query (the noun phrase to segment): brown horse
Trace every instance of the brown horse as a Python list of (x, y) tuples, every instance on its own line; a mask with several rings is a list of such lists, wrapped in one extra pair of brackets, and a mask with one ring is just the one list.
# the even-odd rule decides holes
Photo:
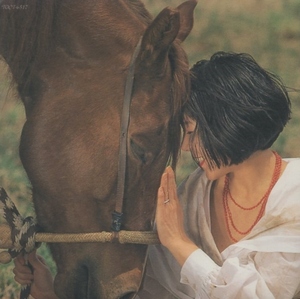
[[(26, 111), (26, 120), (21, 137), (20, 154), (22, 162), (32, 185), (33, 200), (39, 224), (44, 232), (63, 233), (111, 231), (111, 215), (114, 209), (116, 198), (120, 122), (126, 76), (130, 59), (141, 36), (141, 49), (135, 64), (135, 78), (133, 87), (128, 143), (123, 230), (150, 230), (154, 215), (156, 194), (160, 177), (170, 157), (176, 160), (180, 142), (180, 109), (189, 91), (188, 65), (186, 56), (180, 45), (189, 33), (193, 24), (193, 11), (197, 1), (188, 0), (175, 9), (165, 8), (154, 20), (139, 0), (21, 0), (3, 0), (0, 9), (0, 52), (10, 69)], [(132, 298), (139, 286), (147, 247), (143, 245), (123, 245), (114, 243), (96, 244), (54, 244), (50, 246), (58, 271), (55, 280), (55, 291), (60, 299)]]

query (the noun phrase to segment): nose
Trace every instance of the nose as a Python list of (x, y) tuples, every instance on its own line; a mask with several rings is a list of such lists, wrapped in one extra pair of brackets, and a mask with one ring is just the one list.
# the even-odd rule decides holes
[(185, 133), (183, 137), (182, 143), (181, 146), (181, 150), (184, 151), (190, 151), (190, 135), (189, 135)]

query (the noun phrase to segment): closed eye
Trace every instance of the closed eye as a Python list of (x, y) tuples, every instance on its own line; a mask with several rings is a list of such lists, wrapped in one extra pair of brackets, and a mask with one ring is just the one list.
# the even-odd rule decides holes
[(131, 139), (130, 142), (130, 146), (132, 151), (136, 158), (137, 158), (144, 164), (151, 163), (153, 159), (153, 156), (150, 151), (148, 151), (144, 148), (139, 145)]
[(194, 133), (194, 131), (188, 131), (184, 134), (189, 135), (190, 135)]

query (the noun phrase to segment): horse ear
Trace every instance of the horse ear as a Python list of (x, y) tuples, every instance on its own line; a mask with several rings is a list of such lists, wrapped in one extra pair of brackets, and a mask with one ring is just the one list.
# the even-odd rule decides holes
[(183, 42), (189, 34), (193, 27), (194, 21), (193, 11), (194, 11), (196, 4), (197, 6), (197, 1), (195, 0), (191, 0), (183, 3), (177, 7), (177, 8), (180, 13), (180, 29), (178, 34), (177, 35), (177, 40), (181, 42)]
[(180, 5), (175, 10), (168, 7), (162, 10), (145, 31), (143, 36), (139, 58), (139, 62), (145, 67), (150, 65), (157, 64), (164, 61), (165, 58), (171, 44), (175, 39), (181, 43), (187, 36), (191, 30), (193, 25), (193, 11), (197, 2), (194, 0), (189, 0)]

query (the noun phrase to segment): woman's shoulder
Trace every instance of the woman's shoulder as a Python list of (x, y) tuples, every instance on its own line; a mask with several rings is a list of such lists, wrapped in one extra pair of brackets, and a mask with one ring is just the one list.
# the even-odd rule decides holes
[(284, 189), (293, 188), (300, 188), (300, 158), (284, 158), (283, 160), (287, 162), (287, 165), (281, 177), (278, 182), (281, 187), (285, 186)]
[(269, 200), (266, 207), (267, 211), (271, 210), (276, 209), (280, 211), (284, 209), (288, 209), (297, 211), (296, 213), (300, 218), (300, 212), (299, 214), (300, 206), (300, 200), (299, 196), (300, 192), (300, 158), (290, 158), (288, 159), (283, 159), (288, 163), (283, 173), (271, 192)]
[(291, 169), (298, 168), (298, 172), (300, 172), (299, 166), (300, 164), (300, 157), (298, 158), (283, 158), (284, 161), (286, 161)]

